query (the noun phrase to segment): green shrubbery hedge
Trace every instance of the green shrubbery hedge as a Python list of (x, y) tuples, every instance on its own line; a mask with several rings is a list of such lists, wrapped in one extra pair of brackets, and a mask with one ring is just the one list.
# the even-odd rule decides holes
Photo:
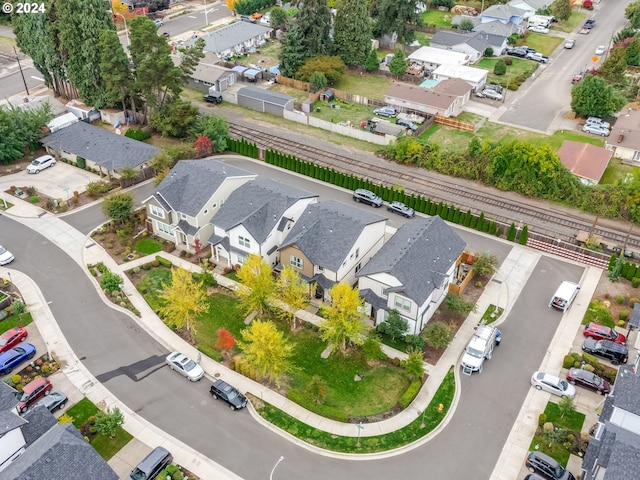
[(422, 384), (420, 380), (415, 380), (411, 382), (411, 383), (400, 399), (399, 401), (399, 405), (402, 409), (406, 409), (416, 396), (421, 388)]

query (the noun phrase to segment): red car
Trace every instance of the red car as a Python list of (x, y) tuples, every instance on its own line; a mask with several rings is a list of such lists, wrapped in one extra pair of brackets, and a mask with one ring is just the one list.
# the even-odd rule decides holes
[(24, 327), (18, 326), (4, 332), (0, 337), (0, 353), (7, 351), (26, 339), (28, 335), (27, 331)]
[(597, 340), (609, 340), (621, 344), (626, 344), (626, 339), (625, 335), (619, 333), (615, 330), (609, 327), (592, 322), (589, 322), (585, 327), (583, 333), (584, 337), (591, 337)]
[(44, 396), (49, 395), (53, 387), (51, 383), (45, 377), (41, 377), (33, 380), (24, 386), (22, 390), (15, 395), (19, 403), (16, 407), (20, 413), (25, 413), (31, 405), (35, 403), (39, 399)]
[(583, 80), (584, 76), (583, 74), (575, 74), (572, 79), (572, 83), (578, 83)]
[(578, 385), (596, 392), (601, 395), (609, 393), (611, 388), (610, 383), (593, 373), (582, 369), (571, 368), (567, 374), (567, 381), (574, 385)]

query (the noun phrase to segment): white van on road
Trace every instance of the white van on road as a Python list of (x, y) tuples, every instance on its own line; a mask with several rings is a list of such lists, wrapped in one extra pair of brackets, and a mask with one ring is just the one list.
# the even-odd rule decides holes
[(548, 306), (560, 310), (564, 312), (568, 310), (580, 290), (580, 287), (577, 283), (568, 281), (563, 281), (553, 296)]

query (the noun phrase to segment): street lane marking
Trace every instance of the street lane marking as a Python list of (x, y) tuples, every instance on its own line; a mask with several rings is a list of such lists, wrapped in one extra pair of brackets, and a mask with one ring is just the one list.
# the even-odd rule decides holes
[(32, 76), (30, 77), (36, 80), (44, 82), (44, 79), (38, 77)]
[(197, 19), (197, 17), (189, 15), (188, 18)]

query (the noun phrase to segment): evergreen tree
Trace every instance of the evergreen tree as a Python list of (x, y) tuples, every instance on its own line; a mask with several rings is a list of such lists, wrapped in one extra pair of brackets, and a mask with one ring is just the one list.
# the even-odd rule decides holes
[(98, 48), (100, 55), (99, 69), (103, 79), (104, 85), (104, 97), (106, 106), (111, 107), (119, 106), (124, 109), (128, 107), (128, 99), (133, 102), (133, 96), (134, 92), (132, 88), (133, 80), (131, 71), (129, 67), (129, 61), (116, 32), (110, 29), (105, 29), (100, 32)]
[(330, 32), (332, 21), (332, 16), (326, 0), (305, 0), (297, 15), (297, 23), (300, 29), (302, 41), (302, 45), (304, 46), (305, 58), (310, 58), (319, 55), (326, 55), (330, 54), (332, 49), (331, 44)]
[(609, 55), (598, 70), (598, 75), (602, 77), (606, 82), (613, 84), (618, 84), (623, 81), (625, 72), (627, 68), (626, 55), (626, 49), (618, 47), (614, 49)]
[(516, 228), (514, 223), (512, 222), (509, 228), (507, 235), (507, 240), (509, 241), (513, 241), (515, 238), (516, 232)]
[(392, 74), (397, 75), (402, 75), (406, 73), (407, 68), (408, 64), (402, 48), (399, 45), (395, 50), (394, 54), (391, 61), (389, 65), (389, 69)]
[(365, 70), (368, 72), (373, 72), (379, 69), (380, 62), (379, 61), (375, 50), (371, 49), (373, 50), (370, 50), (365, 62)]
[(520, 235), (519, 242), (519, 244), (524, 245), (528, 244), (527, 243), (528, 237), (528, 225), (525, 224)]
[(418, 7), (419, 0), (380, 0), (377, 4), (377, 10), (376, 29), (382, 34), (393, 35), (395, 32), (399, 41), (409, 43), (414, 40), (415, 34), (409, 25), (419, 25), (423, 22)]
[(368, 58), (368, 54), (371, 49), (372, 27), (368, 11), (368, 4), (367, 0), (340, 0), (337, 4), (337, 11), (334, 23), (334, 33), (333, 37), (335, 54), (341, 57), (346, 65), (358, 66), (363, 65)]
[(606, 117), (619, 110), (625, 105), (626, 101), (623, 96), (609, 85), (601, 78), (589, 74), (584, 80), (574, 85), (571, 94), (572, 98), (571, 105), (572, 110), (578, 115), (584, 117), (593, 116)]
[(305, 62), (306, 58), (306, 51), (303, 42), (302, 33), (297, 23), (293, 23), (282, 38), (282, 44), (279, 59), (280, 63), (279, 68), (282, 75), (289, 78), (293, 78), (295, 74)]
[(638, 38), (634, 38), (632, 42), (628, 45), (625, 51), (625, 60), (627, 65), (634, 66), (640, 66), (640, 41)]

